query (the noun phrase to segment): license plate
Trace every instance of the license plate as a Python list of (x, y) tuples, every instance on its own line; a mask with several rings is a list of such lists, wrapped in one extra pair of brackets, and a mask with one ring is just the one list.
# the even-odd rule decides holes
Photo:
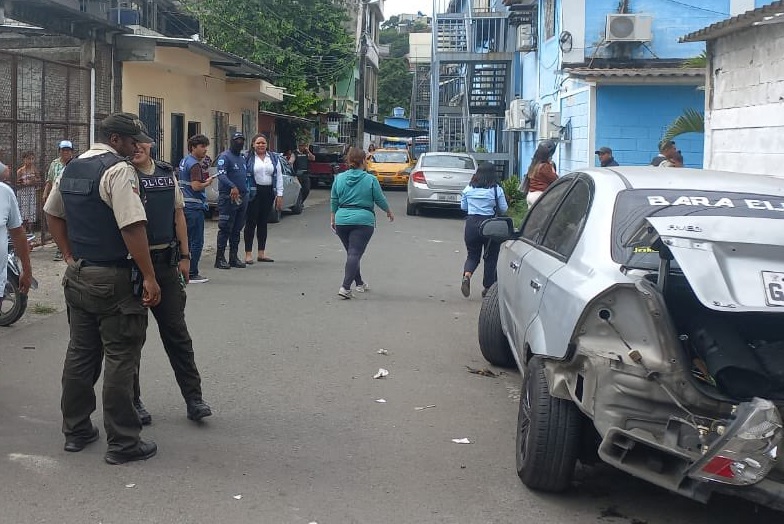
[[(460, 197), (460, 195), (454, 194), (438, 194), (436, 198), (440, 201), (453, 202), (458, 202)], [(781, 304), (784, 305), (784, 302)]]
[(763, 284), (765, 289), (766, 301), (767, 305), (772, 306), (784, 307), (784, 273), (778, 272), (762, 271)]

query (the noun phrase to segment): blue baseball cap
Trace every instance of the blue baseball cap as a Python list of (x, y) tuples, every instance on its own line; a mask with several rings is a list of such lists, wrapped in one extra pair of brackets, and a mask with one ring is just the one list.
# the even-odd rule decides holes
[(59, 142), (58, 149), (74, 149), (73, 144), (71, 141), (67, 140), (63, 140)]

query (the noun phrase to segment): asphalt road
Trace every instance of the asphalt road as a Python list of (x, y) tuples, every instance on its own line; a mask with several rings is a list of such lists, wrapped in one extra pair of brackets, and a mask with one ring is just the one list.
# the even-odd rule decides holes
[[(0, 523), (514, 523), (718, 523), (768, 521), (781, 516), (740, 501), (721, 497), (706, 506), (683, 499), (603, 466), (579, 469), (574, 488), (560, 496), (528, 492), (517, 479), (514, 467), (514, 439), (520, 376), (509, 370), (495, 378), (471, 374), (466, 367), (487, 368), (476, 346), (476, 322), (480, 304), (478, 295), (466, 301), (458, 292), (464, 251), (460, 215), (441, 213), (406, 218), (402, 191), (388, 193), (398, 217), (392, 225), (381, 219), (362, 266), (372, 291), (347, 302), (335, 296), (342, 278), (343, 251), (328, 226), (328, 207), (321, 203), (272, 227), (268, 252), (277, 262), (218, 272), (205, 259), (204, 272), (213, 279), (208, 284), (189, 287), (187, 317), (194, 338), (206, 398), (216, 414), (200, 426), (186, 420), (183, 404), (152, 322), (141, 370), (143, 398), (153, 415), (153, 425), (143, 432), (159, 444), (159, 455), (146, 462), (113, 467), (103, 463), (104, 439), (75, 454), (63, 452), (59, 410), (60, 376), (68, 331), (64, 312), (0, 332)], [(380, 367), (390, 371), (386, 379), (372, 379)], [(325, 190), (315, 190), (315, 199), (323, 202)], [(458, 438), (469, 438), (470, 444), (452, 443)], [(93, 421), (102, 425), (100, 407)]]

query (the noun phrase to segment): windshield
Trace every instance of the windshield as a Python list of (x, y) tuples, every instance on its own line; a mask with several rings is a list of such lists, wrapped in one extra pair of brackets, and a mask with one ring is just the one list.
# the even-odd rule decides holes
[(372, 155), (372, 161), (378, 163), (408, 163), (408, 155), (404, 152), (377, 152)]
[(473, 158), (464, 156), (434, 155), (432, 156), (425, 156), (422, 160), (422, 167), (430, 167), (445, 168), (458, 169), (475, 170), (476, 168)]
[(721, 216), (784, 219), (784, 200), (779, 197), (766, 195), (709, 191), (646, 189), (624, 190), (617, 195), (613, 216), (612, 233), (612, 257), (615, 262), (634, 268), (657, 269), (659, 262), (658, 252), (653, 249), (649, 242), (658, 236), (654, 231), (646, 231), (645, 219), (650, 217)]

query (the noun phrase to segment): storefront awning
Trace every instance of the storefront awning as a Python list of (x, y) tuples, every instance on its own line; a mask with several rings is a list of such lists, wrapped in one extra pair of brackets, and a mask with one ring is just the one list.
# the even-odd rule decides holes
[[(429, 134), (429, 130), (415, 129), (407, 129), (399, 128), (378, 122), (370, 120), (366, 118), (364, 121), (365, 132), (372, 135), (379, 136), (402, 137), (412, 137), (425, 136)], [(356, 116), (354, 120), (356, 121)]]

